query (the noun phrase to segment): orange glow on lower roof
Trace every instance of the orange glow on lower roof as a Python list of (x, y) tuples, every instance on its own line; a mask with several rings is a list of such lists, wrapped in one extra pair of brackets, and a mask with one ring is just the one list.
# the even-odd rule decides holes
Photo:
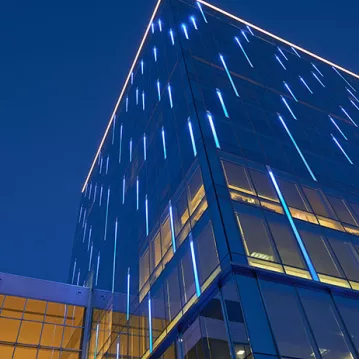
[(101, 150), (107, 135), (109, 131), (113, 121), (116, 112), (123, 96), (131, 76), (131, 74), (135, 66), (141, 51), (150, 29), (151, 25), (159, 7), (162, 0), (158, 0), (155, 7), (148, 24), (145, 32), (130, 69), (121, 92), (107, 126), (94, 159), (90, 168), (89, 172), (87, 176), (81, 192), (85, 192), (84, 191), (88, 182)]
[[(130, 79), (131, 74), (135, 66), (148, 34), (152, 23), (154, 18), (155, 17), (162, 0), (158, 0), (155, 7), (141, 42), (122, 89), (119, 97), (117, 101), (109, 122), (107, 126), (95, 156), (84, 184), (82, 188), (83, 193), (88, 182), (101, 150), (111, 126), (116, 112), (121, 101), (128, 83)], [(228, 12), (213, 5), (203, 0), (198, 0), (198, 2), (233, 19), (251, 27), (256, 30), (269, 36), (308, 55), (313, 57), (350, 75), (358, 79), (359, 79), (359, 75), (348, 70), (315, 54), (284, 39), (261, 28)]]
[(198, 0), (198, 2), (206, 6), (227, 16), (233, 19), (251, 27), (275, 39), (284, 43), (289, 46), (291, 46), (298, 50), (319, 60), (344, 72), (358, 79), (359, 79), (359, 74), (354, 73), (340, 66), (321, 57), (309, 51), (290, 42), (282, 38), (263, 29), (253, 24), (234, 15), (207, 2), (203, 0)]

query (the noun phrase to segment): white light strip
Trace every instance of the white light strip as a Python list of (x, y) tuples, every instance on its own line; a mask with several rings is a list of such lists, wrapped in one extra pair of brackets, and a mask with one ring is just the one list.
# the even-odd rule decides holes
[(157, 83), (157, 87), (158, 101), (161, 101), (161, 96), (160, 83), (158, 78)]
[(219, 89), (216, 89), (216, 92), (221, 104), (222, 108), (223, 111), (226, 118), (229, 118), (229, 115), (226, 107), (221, 93)]
[(77, 261), (77, 259), (75, 259), (73, 268), (73, 272), (72, 277), (71, 284), (73, 284), (75, 276)]
[(320, 77), (324, 77), (324, 76), (321, 72), (316, 66), (315, 64), (311, 63), (312, 67), (322, 76)]
[(326, 87), (323, 83), (319, 78), (316, 73), (312, 71), (311, 74), (312, 72), (312, 74), (317, 80), (321, 85), (321, 86), (325, 88)]
[(204, 13), (200, 2), (197, 2), (197, 5), (200, 11), (205, 22), (205, 23), (209, 23), (208, 22)]
[(88, 243), (87, 250), (89, 250), (91, 241), (92, 231), (92, 226), (90, 226), (89, 235), (88, 239)]
[(116, 264), (116, 260), (117, 242), (118, 224), (118, 220), (116, 217), (115, 225), (115, 229), (114, 246), (113, 261), (112, 278), (112, 293), (114, 293), (115, 287), (115, 278)]
[(123, 125), (121, 122), (120, 133), (120, 137), (119, 152), (119, 163), (121, 163), (122, 151), (122, 146), (123, 130)]
[(254, 36), (254, 34), (250, 26), (246, 25), (246, 26), (250, 33)]
[(144, 134), (143, 137), (143, 147), (144, 161), (148, 160), (147, 159), (147, 151), (146, 138), (146, 134)]
[(355, 108), (359, 111), (359, 107), (358, 106), (354, 101), (350, 99), (350, 101)]
[(148, 214), (148, 198), (146, 193), (145, 198), (145, 216), (146, 232), (146, 237), (148, 236), (149, 232)]
[(100, 252), (98, 253), (97, 262), (96, 273), (95, 282), (95, 286), (97, 286), (98, 282), (99, 273), (100, 259)]
[(90, 254), (89, 258), (89, 262), (88, 271), (92, 270), (91, 269), (92, 262), (93, 252), (93, 243), (91, 243)]
[(198, 29), (194, 16), (191, 16), (190, 19), (195, 29), (195, 30), (199, 30)]
[(104, 237), (104, 241), (106, 241), (107, 233), (108, 214), (109, 203), (110, 197), (110, 187), (108, 188), (107, 197), (106, 212), (105, 216), (105, 220)]
[(174, 39), (173, 30), (171, 29), (170, 28), (169, 32), (171, 40), (172, 45), (174, 45)]
[(276, 59), (280, 64), (284, 70), (287, 70), (285, 66), (278, 56), (275, 54), (275, 57)]
[(236, 96), (239, 97), (239, 94), (235, 85), (231, 76), (230, 72), (227, 67), (226, 63), (222, 55), (220, 53), (219, 55), (220, 59), (227, 75), (231, 84), (232, 87), (234, 91)]
[(305, 81), (300, 75), (299, 77), (300, 81), (301, 81), (311, 94), (313, 94), (313, 92), (306, 82)]
[(127, 292), (126, 309), (126, 320), (129, 320), (130, 314), (130, 267), (128, 267), (127, 282)]
[(161, 134), (163, 147), (164, 159), (168, 158), (167, 157), (166, 145), (165, 134), (164, 128), (162, 125)]
[(300, 54), (298, 53), (296, 49), (292, 46), (291, 47), (292, 49), (295, 54), (300, 58), (301, 58)]
[[(342, 74), (340, 74), (340, 72), (333, 66), (332, 65), (333, 70), (346, 82), (348, 86), (350, 86), (353, 90), (353, 91), (357, 92), (355, 88), (344, 78)], [(358, 79), (358, 76), (354, 76), (357, 77)], [(349, 73), (346, 71), (345, 71), (345, 72)], [(353, 73), (352, 75), (354, 75)]]
[(123, 176), (122, 187), (122, 204), (126, 203), (125, 202), (125, 189), (126, 183), (125, 185), (126, 179), (125, 175)]
[(293, 99), (297, 102), (298, 102), (298, 100), (290, 88), (288, 84), (284, 81), (283, 82), (285, 87), (291, 95)]
[(185, 37), (188, 41), (189, 39), (189, 38), (186, 25), (184, 24), (181, 25), (183, 31), (185, 35)]
[(170, 222), (171, 236), (173, 252), (175, 253), (176, 251), (175, 231), (174, 225), (173, 214), (173, 213), (171, 201), (170, 199), (169, 204), (169, 214)]
[(193, 241), (192, 235), (190, 232), (189, 236), (190, 242), (190, 246), (192, 261), (194, 275), (197, 298), (198, 297), (201, 295), (201, 290), (199, 280), (197, 265), (196, 258)]
[(103, 185), (101, 185), (100, 193), (99, 202), (99, 206), (103, 205), (102, 204), (103, 189)]
[(207, 112), (207, 117), (209, 121), (210, 125), (210, 126), (215, 143), (216, 147), (220, 149), (220, 146), (216, 131), (213, 121), (212, 115), (211, 114), (208, 110)]
[(157, 48), (155, 47), (154, 46), (153, 51), (155, 62), (157, 62)]
[(87, 227), (87, 222), (86, 220), (83, 234), (82, 243), (86, 242), (85, 241), (85, 239)]
[(247, 36), (246, 35), (246, 34), (242, 29), (241, 32), (247, 42), (250, 43), (250, 42)]
[(130, 138), (129, 149), (130, 163), (132, 162), (132, 137)]
[(190, 135), (194, 157), (198, 156), (197, 155), (197, 151), (195, 142), (194, 137), (192, 125), (190, 118), (189, 116), (188, 118), (188, 124)]
[(252, 68), (254, 67), (247, 54), (238, 38), (239, 37), (235, 37), (235, 39), (237, 43), (240, 47), (247, 61)]
[(173, 104), (172, 95), (171, 85), (169, 83), (168, 85), (168, 89), (167, 87), (169, 98), (171, 110), (173, 108)]
[(139, 208), (139, 179), (137, 175), (136, 182), (136, 210), (140, 209)]
[(329, 118), (334, 125), (341, 134), (345, 140), (349, 140), (347, 138), (340, 128), (334, 120), (329, 114), (328, 116)]
[(346, 87), (347, 92), (358, 102), (359, 102), (359, 99), (355, 96), (351, 90)]
[(283, 51), (280, 47), (277, 47), (279, 51), (285, 59), (286, 60), (288, 61), (288, 59), (284, 52)]
[(282, 102), (283, 102), (290, 113), (295, 120), (297, 120), (297, 119), (291, 108), (284, 97), (281, 95)]
[(143, 90), (142, 92), (142, 108), (144, 112), (145, 110), (145, 94)]
[(346, 116), (354, 125), (355, 127), (359, 127), (358, 126), (356, 123), (351, 117), (345, 109), (341, 106), (340, 107), (342, 111)]
[(114, 143), (115, 135), (116, 119), (116, 114), (114, 117), (113, 124), (112, 129), (113, 127), (112, 136), (112, 146)]
[(353, 162), (352, 161), (345, 151), (337, 140), (333, 135), (332, 133), (331, 136), (334, 141), (337, 145), (338, 147), (344, 155), (348, 161), (349, 163), (353, 165)]

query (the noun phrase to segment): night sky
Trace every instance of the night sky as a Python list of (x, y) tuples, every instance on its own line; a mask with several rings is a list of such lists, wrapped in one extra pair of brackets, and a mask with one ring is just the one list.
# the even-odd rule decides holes
[[(0, 10), (0, 145), (1, 162), (0, 191), (0, 271), (66, 282), (81, 188), (150, 16), (155, 0), (56, 1), (40, 0), (1, 1)], [(295, 2), (280, 0), (217, 1), (211, 2), (318, 54), (359, 73), (358, 21), (359, 2), (355, 0), (345, 0), (341, 1), (305, 0)]]

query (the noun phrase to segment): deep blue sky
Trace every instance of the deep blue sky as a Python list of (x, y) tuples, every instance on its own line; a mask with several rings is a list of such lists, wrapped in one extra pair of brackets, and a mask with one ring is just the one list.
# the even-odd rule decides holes
[[(36, 0), (14, 0), (0, 3), (0, 148), (1, 164), (0, 187), (0, 271), (61, 281), (66, 281), (81, 187), (138, 45), (154, 5), (154, 0), (108, 0), (102, 1), (64, 0), (60, 1)], [(212, 1), (250, 21), (354, 71), (359, 73), (359, 47), (357, 41), (359, 26), (356, 16), (359, 11), (358, 0), (329, 1), (317, 0), (305, 0), (294, 2), (286, 0), (270, 1), (266, 0), (228, 1)]]

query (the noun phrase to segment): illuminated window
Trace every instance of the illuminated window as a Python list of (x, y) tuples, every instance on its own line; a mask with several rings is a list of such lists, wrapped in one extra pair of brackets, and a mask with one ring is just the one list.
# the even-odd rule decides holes
[(189, 183), (188, 189), (189, 191), (189, 205), (190, 213), (192, 214), (200, 203), (202, 199), (205, 195), (205, 192), (202, 178), (201, 173), (199, 169), (197, 169), (195, 173), (192, 177)]
[(227, 161), (222, 161), (222, 163), (224, 170), (227, 182), (229, 188), (237, 190), (243, 192), (251, 194), (255, 194), (249, 179), (247, 172), (244, 167)]
[(347, 223), (356, 226), (358, 226), (358, 224), (350, 210), (348, 206), (344, 200), (340, 198), (328, 195), (327, 194), (327, 198), (334, 209), (337, 215), (341, 222)]

